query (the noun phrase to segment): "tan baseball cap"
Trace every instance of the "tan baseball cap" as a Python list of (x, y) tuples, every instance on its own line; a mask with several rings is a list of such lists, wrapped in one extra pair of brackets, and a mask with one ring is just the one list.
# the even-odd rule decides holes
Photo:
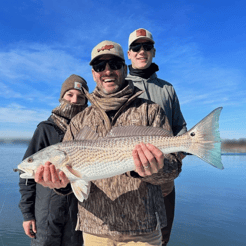
[(135, 41), (141, 38), (144, 38), (153, 43), (155, 43), (153, 39), (153, 37), (151, 33), (147, 30), (143, 28), (140, 28), (132, 32), (129, 36), (128, 49), (130, 49), (130, 45)]
[(120, 44), (110, 41), (106, 40), (99, 43), (99, 44), (94, 47), (91, 53), (91, 60), (89, 64), (92, 65), (93, 61), (97, 58), (103, 55), (109, 54), (112, 55), (116, 56), (120, 58), (125, 61), (123, 50)]

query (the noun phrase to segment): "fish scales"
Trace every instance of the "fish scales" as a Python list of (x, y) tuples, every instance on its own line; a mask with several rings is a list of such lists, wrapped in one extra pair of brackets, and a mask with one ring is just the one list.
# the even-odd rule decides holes
[[(75, 148), (66, 146), (64, 149), (69, 157), (72, 164), (73, 168), (82, 170), (82, 173), (90, 179), (97, 179), (100, 175), (101, 177), (110, 176), (114, 176), (123, 172), (134, 170), (134, 164), (132, 158), (132, 150), (136, 144), (142, 142), (145, 138), (134, 137), (132, 138), (126, 138), (107, 140), (103, 140), (95, 142), (91, 141), (76, 142), (75, 145), (81, 146)], [(145, 140), (148, 141), (152, 137), (147, 137)], [(63, 147), (64, 146), (60, 146), (62, 151)]]
[[(223, 165), (221, 162), (221, 143), (218, 120), (222, 108), (217, 108), (186, 133), (180, 136), (173, 137), (170, 133), (160, 128), (139, 126), (114, 127), (105, 138), (99, 138), (96, 133), (91, 131), (91, 129), (83, 128), (75, 141), (70, 141), (56, 144), (48, 147), (38, 152), (24, 160), (18, 166), (18, 170), (22, 171), (21, 178), (34, 178), (38, 166), (42, 165), (47, 161), (52, 162), (56, 167), (64, 172), (70, 181), (74, 194), (81, 202), (88, 197), (90, 186), (90, 181), (107, 178), (127, 172), (135, 169), (132, 153), (135, 146), (140, 143), (150, 143), (157, 147), (165, 154), (177, 152), (186, 152), (195, 155), (205, 161), (217, 168), (223, 169)], [(163, 171), (165, 175), (172, 170), (164, 163)], [(88, 136), (91, 136), (90, 140), (88, 140)]]
[(133, 137), (125, 137), (121, 138), (109, 139), (97, 141), (77, 141), (71, 145), (67, 146), (66, 142), (60, 145), (60, 149), (66, 152), (70, 160), (71, 166), (76, 169), (80, 169), (80, 170), (87, 178), (91, 180), (96, 179), (99, 177), (111, 177), (121, 173), (129, 171), (134, 170), (134, 163), (132, 157), (132, 151), (135, 145), (142, 142), (146, 143), (150, 143), (167, 153), (173, 152), (176, 150), (181, 150), (185, 151), (189, 148), (183, 146), (190, 146), (189, 138), (180, 136), (171, 138), (159, 136), (137, 136)]
[[(179, 149), (184, 145), (190, 146), (189, 139), (182, 139), (182, 137), (177, 137), (176, 139), (172, 139), (158, 136), (151, 136), (143, 137), (131, 137), (115, 139), (96, 141), (77, 141), (70, 146), (66, 146), (66, 142), (65, 144), (60, 146), (60, 149), (65, 151), (68, 155), (72, 157), (74, 161), (73, 164), (74, 166), (81, 165), (81, 161), (83, 160), (83, 165), (96, 165), (97, 162), (104, 163), (111, 161), (119, 162), (125, 158), (128, 158), (132, 156), (132, 151), (135, 145), (142, 142), (146, 143), (150, 143), (163, 150), (163, 152), (169, 152), (171, 147), (171, 149), (175, 148)], [(185, 146), (184, 149), (188, 149)]]

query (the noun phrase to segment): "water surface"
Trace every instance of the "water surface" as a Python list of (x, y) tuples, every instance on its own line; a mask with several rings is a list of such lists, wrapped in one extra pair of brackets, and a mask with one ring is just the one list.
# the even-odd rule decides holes
[[(244, 246), (246, 241), (246, 208), (246, 194), (245, 190), (246, 184), (246, 155), (236, 156), (235, 155), (229, 156), (223, 155), (222, 159), (225, 169), (221, 171), (193, 156), (189, 156), (184, 159), (183, 170), (179, 177), (176, 180), (176, 211), (174, 224), (171, 238), (169, 246), (229, 246)], [(0, 231), (0, 246), (25, 246), (30, 245), (30, 240), (24, 233), (22, 226), (22, 215), (18, 207), (20, 197), (18, 189), (18, 174), (13, 172), (13, 170), (21, 160), (27, 147), (26, 145), (0, 145)]]

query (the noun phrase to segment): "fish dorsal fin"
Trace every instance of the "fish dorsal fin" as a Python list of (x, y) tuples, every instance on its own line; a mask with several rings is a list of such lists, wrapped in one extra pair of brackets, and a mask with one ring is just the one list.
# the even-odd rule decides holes
[(106, 136), (107, 138), (122, 137), (141, 136), (161, 136), (170, 137), (174, 135), (170, 132), (162, 128), (157, 127), (141, 126), (119, 126), (111, 129), (111, 130)]
[(81, 129), (77, 135), (76, 134), (75, 140), (95, 140), (99, 139), (99, 136), (95, 131), (91, 130), (91, 128), (87, 126), (85, 126), (85, 127)]

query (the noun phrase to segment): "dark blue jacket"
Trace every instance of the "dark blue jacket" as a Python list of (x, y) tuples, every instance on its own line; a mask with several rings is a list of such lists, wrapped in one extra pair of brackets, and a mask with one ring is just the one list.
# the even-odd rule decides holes
[[(72, 246), (81, 246), (83, 241), (81, 231), (75, 231), (77, 220), (78, 202), (73, 193), (67, 196), (60, 196), (53, 190), (38, 184), (32, 179), (20, 179), (19, 183), (21, 198), (19, 205), (25, 221), (31, 220), (35, 220), (37, 229), (36, 238), (32, 240), (31, 245), (46, 246), (50, 245), (55, 246), (69, 245)], [(49, 119), (40, 123), (37, 127), (24, 156), (24, 159), (44, 148), (57, 143), (61, 142), (64, 136), (64, 132), (54, 123), (50, 116)]]

